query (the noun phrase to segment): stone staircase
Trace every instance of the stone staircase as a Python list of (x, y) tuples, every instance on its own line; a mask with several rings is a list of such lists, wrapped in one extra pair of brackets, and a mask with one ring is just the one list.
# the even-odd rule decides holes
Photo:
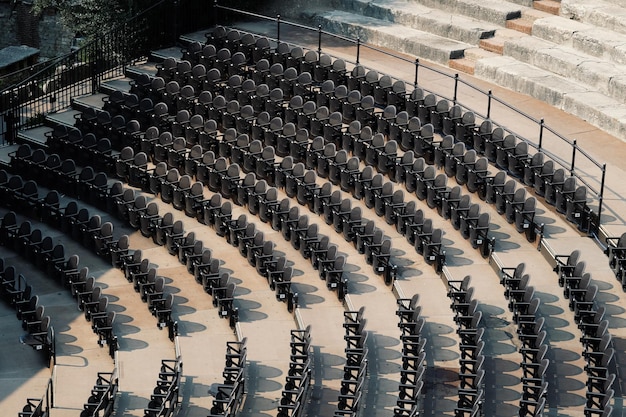
[(626, 141), (626, 95), (624, 91), (626, 68), (626, 25), (620, 22), (626, 15), (626, 1), (555, 0), (409, 0), (316, 0), (314, 10), (297, 9), (289, 16), (313, 25), (321, 24), (323, 29), (428, 60), (522, 93), (528, 94), (574, 115)]

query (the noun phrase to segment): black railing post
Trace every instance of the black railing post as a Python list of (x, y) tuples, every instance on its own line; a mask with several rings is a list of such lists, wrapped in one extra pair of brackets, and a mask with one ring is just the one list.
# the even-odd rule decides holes
[(575, 168), (575, 162), (577, 146), (577, 140), (575, 139), (573, 140), (572, 153), (572, 157), (571, 162), (570, 173), (573, 175)]
[(543, 117), (540, 121), (540, 130), (539, 135), (538, 150), (540, 151), (542, 148), (543, 135), (544, 129), (544, 125), (545, 123)]
[(176, 43), (179, 33), (179, 29), (178, 25), (179, 19), (179, 4), (180, 4), (178, 0), (173, 0), (173, 26), (174, 30), (172, 42)]
[(488, 120), (489, 119), (491, 118), (490, 116), (492, 100), (492, 90), (489, 90), (488, 93), (488, 104), (486, 116)]
[[(281, 17), (279, 13), (276, 18), (277, 28), (277, 44), (281, 43), (280, 42), (280, 21)], [(278, 45), (277, 46), (278, 48)]]
[[(15, 118), (13, 110), (11, 110), (6, 113), (5, 119), (6, 129), (6, 140), (9, 144), (13, 144), (15, 141)], [(5, 144), (3, 140), (3, 145)]]
[(360, 46), (361, 40), (360, 42), (360, 37), (357, 37), (357, 45), (356, 60), (356, 64), (359, 64), (360, 62)]
[(457, 72), (454, 77), (454, 91), (453, 102), (455, 105), (457, 101), (458, 83), (459, 79), (459, 75)]
[(606, 162), (602, 167), (602, 172), (600, 190), (598, 198), (599, 198), (598, 206), (597, 223), (597, 228), (599, 229), (601, 225), (601, 217), (603, 205), (603, 195), (605, 183), (606, 167)]
[[(100, 49), (99, 45), (101, 41), (100, 36), (91, 44), (90, 48), (92, 48), (91, 53), (91, 63), (90, 67), (91, 73), (91, 86), (92, 94), (97, 93), (98, 83), (97, 79), (99, 66), (98, 62), (100, 58)], [(85, 49), (81, 48), (77, 53), (79, 53)]]
[(416, 86), (418, 85), (418, 81), (419, 63), (419, 58), (416, 58), (415, 61), (415, 67), (414, 82), (414, 86)]
[(322, 24), (318, 25), (318, 54), (320, 54), (321, 56), (322, 46)]
[(213, 5), (213, 25), (216, 26), (220, 20), (218, 18), (218, 0), (214, 0)]

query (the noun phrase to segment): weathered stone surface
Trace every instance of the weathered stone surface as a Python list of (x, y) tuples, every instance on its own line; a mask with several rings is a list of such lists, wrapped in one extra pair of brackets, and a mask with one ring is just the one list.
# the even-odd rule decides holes
[(597, 0), (562, 0), (561, 7), (561, 15), (567, 18), (588, 23), (598, 27), (607, 29), (623, 33), (626, 33), (626, 5), (612, 3), (607, 1)]
[(554, 44), (531, 36), (527, 36), (514, 39), (509, 39), (504, 42), (503, 54), (524, 62), (532, 63), (534, 58), (534, 54), (538, 51), (554, 47)]
[(480, 2), (469, 0), (417, 0), (422, 4), (429, 7), (441, 9), (453, 13), (463, 15), (504, 26), (507, 20), (521, 17), (521, 11), (523, 6), (516, 5), (508, 1), (490, 0), (484, 0)]
[(498, 57), (494, 58), (488, 58), (477, 61), (475, 68), (475, 75), (481, 77), (518, 92), (525, 93), (557, 107), (561, 107), (564, 94), (572, 92), (582, 92), (588, 90), (584, 86), (555, 75), (549, 72), (530, 65), (522, 63), (510, 57)]
[(618, 103), (602, 94), (595, 92), (580, 92), (574, 93), (566, 94), (563, 103), (563, 110), (575, 115), (600, 128), (619, 137), (626, 137), (626, 108)]
[(533, 5), (533, 1), (535, 0), (508, 0), (512, 3), (513, 3), (527, 7), (532, 7)]
[(581, 31), (589, 30), (590, 26), (581, 22), (556, 16), (552, 16), (536, 20), (533, 25), (533, 36), (534, 36), (559, 44), (569, 44), (574, 34)]
[(498, 26), (487, 22), (463, 16), (455, 15), (445, 11), (431, 8), (412, 2), (408, 2), (400, 0), (376, 0), (372, 1), (360, 0), (340, 0), (335, 4), (341, 9), (374, 18), (405, 25), (412, 28), (429, 32), (436, 35), (472, 44), (478, 44), (479, 40), (493, 35)]
[(331, 11), (319, 15), (318, 20), (327, 30), (354, 38), (358, 37), (363, 41), (393, 49), (402, 52), (411, 54), (447, 65), (449, 59), (459, 58), (463, 56), (463, 51), (471, 46), (470, 45), (434, 35), (397, 24), (341, 11)]
[[(616, 67), (614, 64), (604, 61), (585, 61), (578, 66), (577, 71), (574, 72), (575, 79), (600, 91), (605, 94), (610, 94), (610, 90), (609, 85), (612, 78), (624, 74), (624, 69)], [(612, 95), (613, 98), (622, 102), (625, 101), (626, 96)]]

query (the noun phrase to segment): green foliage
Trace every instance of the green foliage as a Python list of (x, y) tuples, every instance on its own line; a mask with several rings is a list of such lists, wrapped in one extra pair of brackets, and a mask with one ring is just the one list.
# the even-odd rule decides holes
[(86, 38), (90, 38), (103, 33), (122, 23), (133, 15), (147, 7), (152, 3), (148, 0), (34, 0), (33, 7), (33, 13), (38, 14), (49, 8), (53, 8), (58, 11), (63, 22), (76, 33)]

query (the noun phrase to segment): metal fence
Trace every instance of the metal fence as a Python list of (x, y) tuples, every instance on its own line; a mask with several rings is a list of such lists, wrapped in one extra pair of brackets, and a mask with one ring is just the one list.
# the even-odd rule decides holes
[[(575, 142), (562, 135), (542, 119), (534, 118), (506, 102), (490, 91), (486, 91), (465, 80), (458, 74), (451, 74), (413, 59), (362, 42), (358, 39), (338, 35), (322, 30), (321, 25), (316, 28), (282, 20), (280, 16), (270, 17), (219, 5), (218, 1), (188, 0), (161, 0), (120, 26), (89, 42), (79, 49), (56, 60), (25, 80), (0, 91), (0, 144), (13, 143), (18, 130), (42, 125), (46, 114), (67, 108), (74, 97), (95, 93), (103, 81), (123, 75), (125, 67), (148, 57), (152, 50), (175, 44), (180, 34), (205, 29), (217, 23), (226, 24), (236, 21), (259, 22), (270, 24), (271, 29), (267, 36), (277, 42), (301, 43), (304, 37), (316, 44), (318, 51), (334, 56), (333, 51), (348, 52), (354, 59), (353, 64), (359, 64), (363, 47), (371, 54), (379, 54), (384, 60), (387, 67), (410, 68), (414, 75), (414, 80), (403, 80), (409, 85), (414, 85), (475, 113), (478, 118), (488, 119), (508, 132), (529, 143), (533, 148), (540, 150), (586, 185), (597, 204), (592, 221), (592, 232), (597, 232), (601, 219), (606, 165), (596, 161)], [(442, 79), (435, 86), (420, 82), (426, 73), (435, 74)], [(515, 120), (514, 126), (523, 126), (523, 132), (498, 123), (498, 120)], [(288, 39), (290, 29), (297, 29), (298, 35)]]
[(208, 27), (212, 24), (210, 4), (199, 0), (161, 0), (121, 25), (90, 41), (77, 50), (54, 60), (34, 74), (23, 80), (0, 91), (0, 140), (2, 144), (13, 143), (18, 130), (42, 125), (46, 115), (66, 108), (70, 105), (73, 98), (97, 92), (101, 83), (105, 80), (124, 75), (125, 67), (148, 57), (152, 50), (174, 44), (181, 33)]

